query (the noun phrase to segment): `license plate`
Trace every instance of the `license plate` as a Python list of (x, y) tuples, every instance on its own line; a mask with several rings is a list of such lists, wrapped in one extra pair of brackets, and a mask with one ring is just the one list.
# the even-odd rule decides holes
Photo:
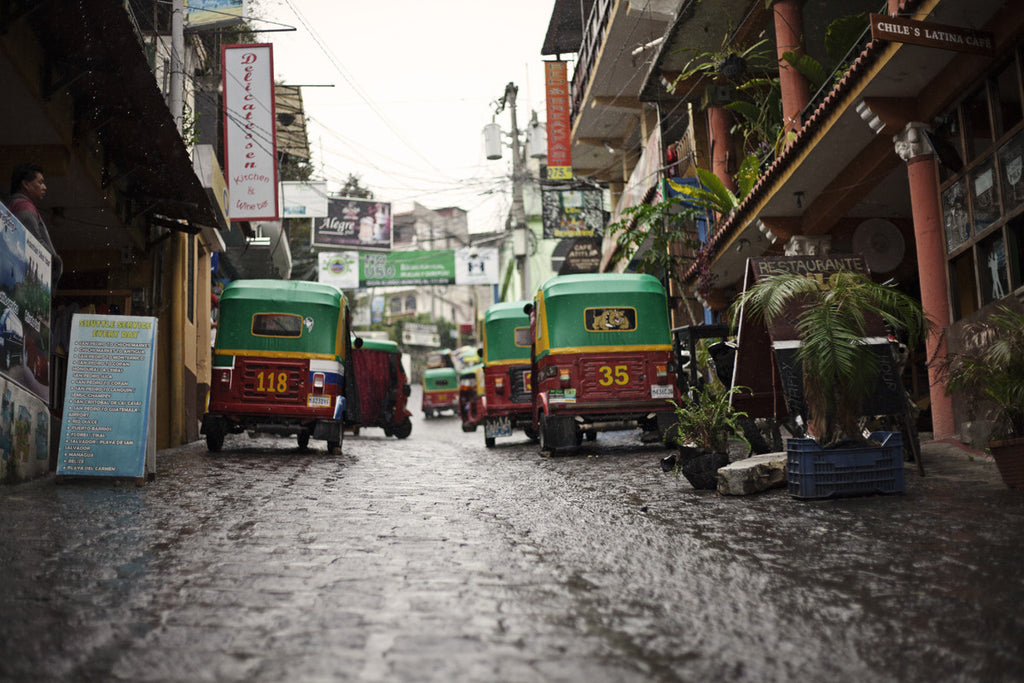
[(307, 398), (307, 407), (329, 407), (331, 404), (331, 400), (329, 396), (323, 395), (309, 395)]
[(485, 421), (485, 437), (490, 438), (502, 436), (512, 436), (511, 420), (507, 417), (490, 420)]
[(672, 385), (651, 385), (651, 398), (656, 399), (671, 399), (674, 395)]

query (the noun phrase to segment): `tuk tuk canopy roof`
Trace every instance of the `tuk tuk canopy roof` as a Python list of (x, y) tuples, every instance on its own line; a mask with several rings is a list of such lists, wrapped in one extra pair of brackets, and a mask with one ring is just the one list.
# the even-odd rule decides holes
[(536, 347), (538, 356), (551, 352), (570, 352), (597, 347), (610, 350), (627, 347), (634, 349), (641, 348), (650, 350), (671, 348), (671, 335), (666, 294), (660, 282), (650, 274), (613, 274), (560, 275), (545, 282), (538, 292), (535, 304), (539, 332)]
[(515, 342), (515, 329), (520, 328), (529, 328), (529, 317), (524, 310), (525, 302), (502, 302), (491, 305), (485, 313), (483, 335), (484, 363), (491, 363), (510, 360), (529, 360), (531, 351), (530, 346), (518, 346)]
[[(226, 286), (220, 298), (214, 362), (218, 364), (218, 356), (253, 354), (300, 357), (343, 358), (345, 354), (345, 332), (347, 299), (341, 291), (333, 286), (315, 282), (253, 279), (235, 281)], [(297, 336), (272, 334), (254, 333), (254, 321), (265, 316), (296, 316), (301, 318)]]
[(374, 339), (364, 339), (361, 350), (366, 350), (381, 351), (396, 354), (401, 352), (396, 341)]

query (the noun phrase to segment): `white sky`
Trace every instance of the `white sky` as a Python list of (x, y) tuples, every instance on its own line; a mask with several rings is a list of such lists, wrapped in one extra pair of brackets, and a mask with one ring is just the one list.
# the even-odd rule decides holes
[[(382, 201), (390, 201), (396, 213), (411, 210), (413, 200), (431, 209), (457, 206), (469, 212), (470, 231), (501, 230), (507, 217), (511, 188), (511, 155), (506, 147), (500, 161), (485, 160), (482, 128), (494, 119), (506, 133), (512, 128), (509, 109), (495, 116), (495, 105), (510, 81), (518, 85), (517, 124), (524, 131), (534, 109), (544, 121), (543, 58), (540, 53), (555, 0), (372, 0), (256, 0), (251, 15), (297, 28), (295, 32), (258, 34), (260, 41), (273, 43), (275, 78), (291, 85), (335, 85), (302, 88), (316, 177), (328, 180), (330, 192), (337, 191), (351, 172)], [(268, 22), (253, 22), (254, 28), (275, 28)]]

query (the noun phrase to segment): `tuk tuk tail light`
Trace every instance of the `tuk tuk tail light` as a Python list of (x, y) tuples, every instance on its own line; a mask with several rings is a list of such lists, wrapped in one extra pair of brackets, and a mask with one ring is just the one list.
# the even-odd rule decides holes
[(496, 393), (503, 393), (504, 389), (504, 377), (496, 377), (494, 381)]
[(316, 372), (313, 376), (313, 389), (321, 393), (323, 392), (325, 384), (325, 374), (321, 372)]
[(656, 368), (657, 373), (657, 377), (662, 378), (666, 378), (668, 374), (667, 365), (657, 365)]
[(218, 374), (220, 383), (224, 385), (230, 385), (231, 377), (231, 372), (228, 370), (221, 370), (216, 374)]
[(559, 368), (559, 378), (562, 383), (570, 383), (570, 368)]

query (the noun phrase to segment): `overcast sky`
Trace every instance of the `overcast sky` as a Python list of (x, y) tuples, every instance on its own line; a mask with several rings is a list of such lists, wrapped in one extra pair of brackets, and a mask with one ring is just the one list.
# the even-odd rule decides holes
[[(487, 161), (484, 156), (482, 127), (495, 119), (507, 133), (512, 126), (508, 109), (495, 116), (495, 104), (510, 81), (518, 85), (517, 114), (519, 127), (524, 129), (534, 109), (544, 121), (543, 60), (540, 52), (555, 0), (520, 0), (510, 3), (480, 0), (256, 0), (252, 16), (297, 28), (294, 32), (262, 33), (259, 40), (273, 43), (275, 77), (288, 85), (335, 86), (302, 88), (316, 176), (328, 180), (330, 192), (337, 191), (351, 172), (381, 200), (392, 202), (394, 212), (410, 211), (413, 200), (433, 209), (455, 205), (468, 211), (471, 231), (497, 230), (504, 226), (510, 200), (511, 157), (507, 148), (501, 161)], [(253, 22), (255, 28), (275, 28), (269, 22)]]

